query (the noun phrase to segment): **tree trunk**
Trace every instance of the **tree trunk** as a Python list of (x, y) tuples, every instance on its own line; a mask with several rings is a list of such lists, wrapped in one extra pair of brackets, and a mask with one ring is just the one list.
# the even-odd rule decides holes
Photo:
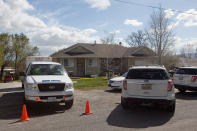
[(3, 79), (3, 72), (5, 65), (4, 63), (1, 67), (1, 71), (0, 78), (1, 82)]
[(158, 64), (161, 65), (162, 63), (162, 56), (161, 49), (161, 45), (160, 43), (158, 50)]
[(15, 64), (15, 76), (14, 74), (15, 78), (14, 78), (16, 81), (17, 73), (17, 61), (18, 55), (16, 53)]

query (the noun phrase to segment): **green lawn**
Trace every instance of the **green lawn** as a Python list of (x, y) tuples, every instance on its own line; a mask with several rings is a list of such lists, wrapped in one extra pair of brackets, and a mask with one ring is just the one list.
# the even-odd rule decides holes
[(97, 77), (93, 78), (79, 77), (71, 77), (72, 81), (75, 82), (76, 80), (76, 83), (74, 83), (74, 87), (75, 89), (84, 90), (99, 89), (103, 88), (107, 88), (108, 84), (107, 86), (107, 81), (106, 77)]

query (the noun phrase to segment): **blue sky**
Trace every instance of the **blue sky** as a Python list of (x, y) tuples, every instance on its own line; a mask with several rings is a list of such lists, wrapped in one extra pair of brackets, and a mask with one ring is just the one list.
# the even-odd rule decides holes
[[(94, 39), (98, 41), (112, 32), (115, 32), (117, 41), (122, 41), (124, 44), (124, 39), (132, 32), (148, 28), (148, 24), (150, 20), (150, 15), (153, 11), (153, 9), (148, 7), (122, 3), (114, 0), (0, 0), (0, 32), (17, 33), (25, 33), (30, 39), (31, 44), (38, 46), (40, 50), (41, 55), (49, 55), (58, 50), (69, 46), (78, 42), (94, 42)], [(167, 16), (172, 20), (172, 24), (175, 25), (176, 41), (175, 49), (178, 52), (187, 42), (197, 47), (197, 4), (196, 0), (137, 0), (121, 0), (127, 2), (137, 2), (146, 5), (157, 6), (161, 6), (166, 9), (165, 11)], [(175, 12), (169, 9), (179, 10), (187, 13)], [(196, 14), (194, 15), (189, 14), (189, 13)]]

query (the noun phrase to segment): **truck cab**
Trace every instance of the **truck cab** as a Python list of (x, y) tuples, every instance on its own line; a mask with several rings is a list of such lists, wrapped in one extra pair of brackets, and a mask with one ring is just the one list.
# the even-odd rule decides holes
[(71, 79), (69, 77), (63, 66), (61, 64), (54, 62), (31, 62), (28, 67), (25, 73), (24, 74), (24, 80), (23, 82), (24, 86), (24, 90), (25, 100), (27, 103), (36, 102), (46, 102), (48, 103), (53, 102), (60, 103), (64, 102), (66, 107), (71, 108), (73, 104), (74, 96), (74, 92), (73, 83)]

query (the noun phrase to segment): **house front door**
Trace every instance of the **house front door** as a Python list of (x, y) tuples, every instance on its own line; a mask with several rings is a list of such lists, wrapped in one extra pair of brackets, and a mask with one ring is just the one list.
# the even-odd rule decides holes
[(85, 58), (77, 58), (77, 76), (85, 76)]

